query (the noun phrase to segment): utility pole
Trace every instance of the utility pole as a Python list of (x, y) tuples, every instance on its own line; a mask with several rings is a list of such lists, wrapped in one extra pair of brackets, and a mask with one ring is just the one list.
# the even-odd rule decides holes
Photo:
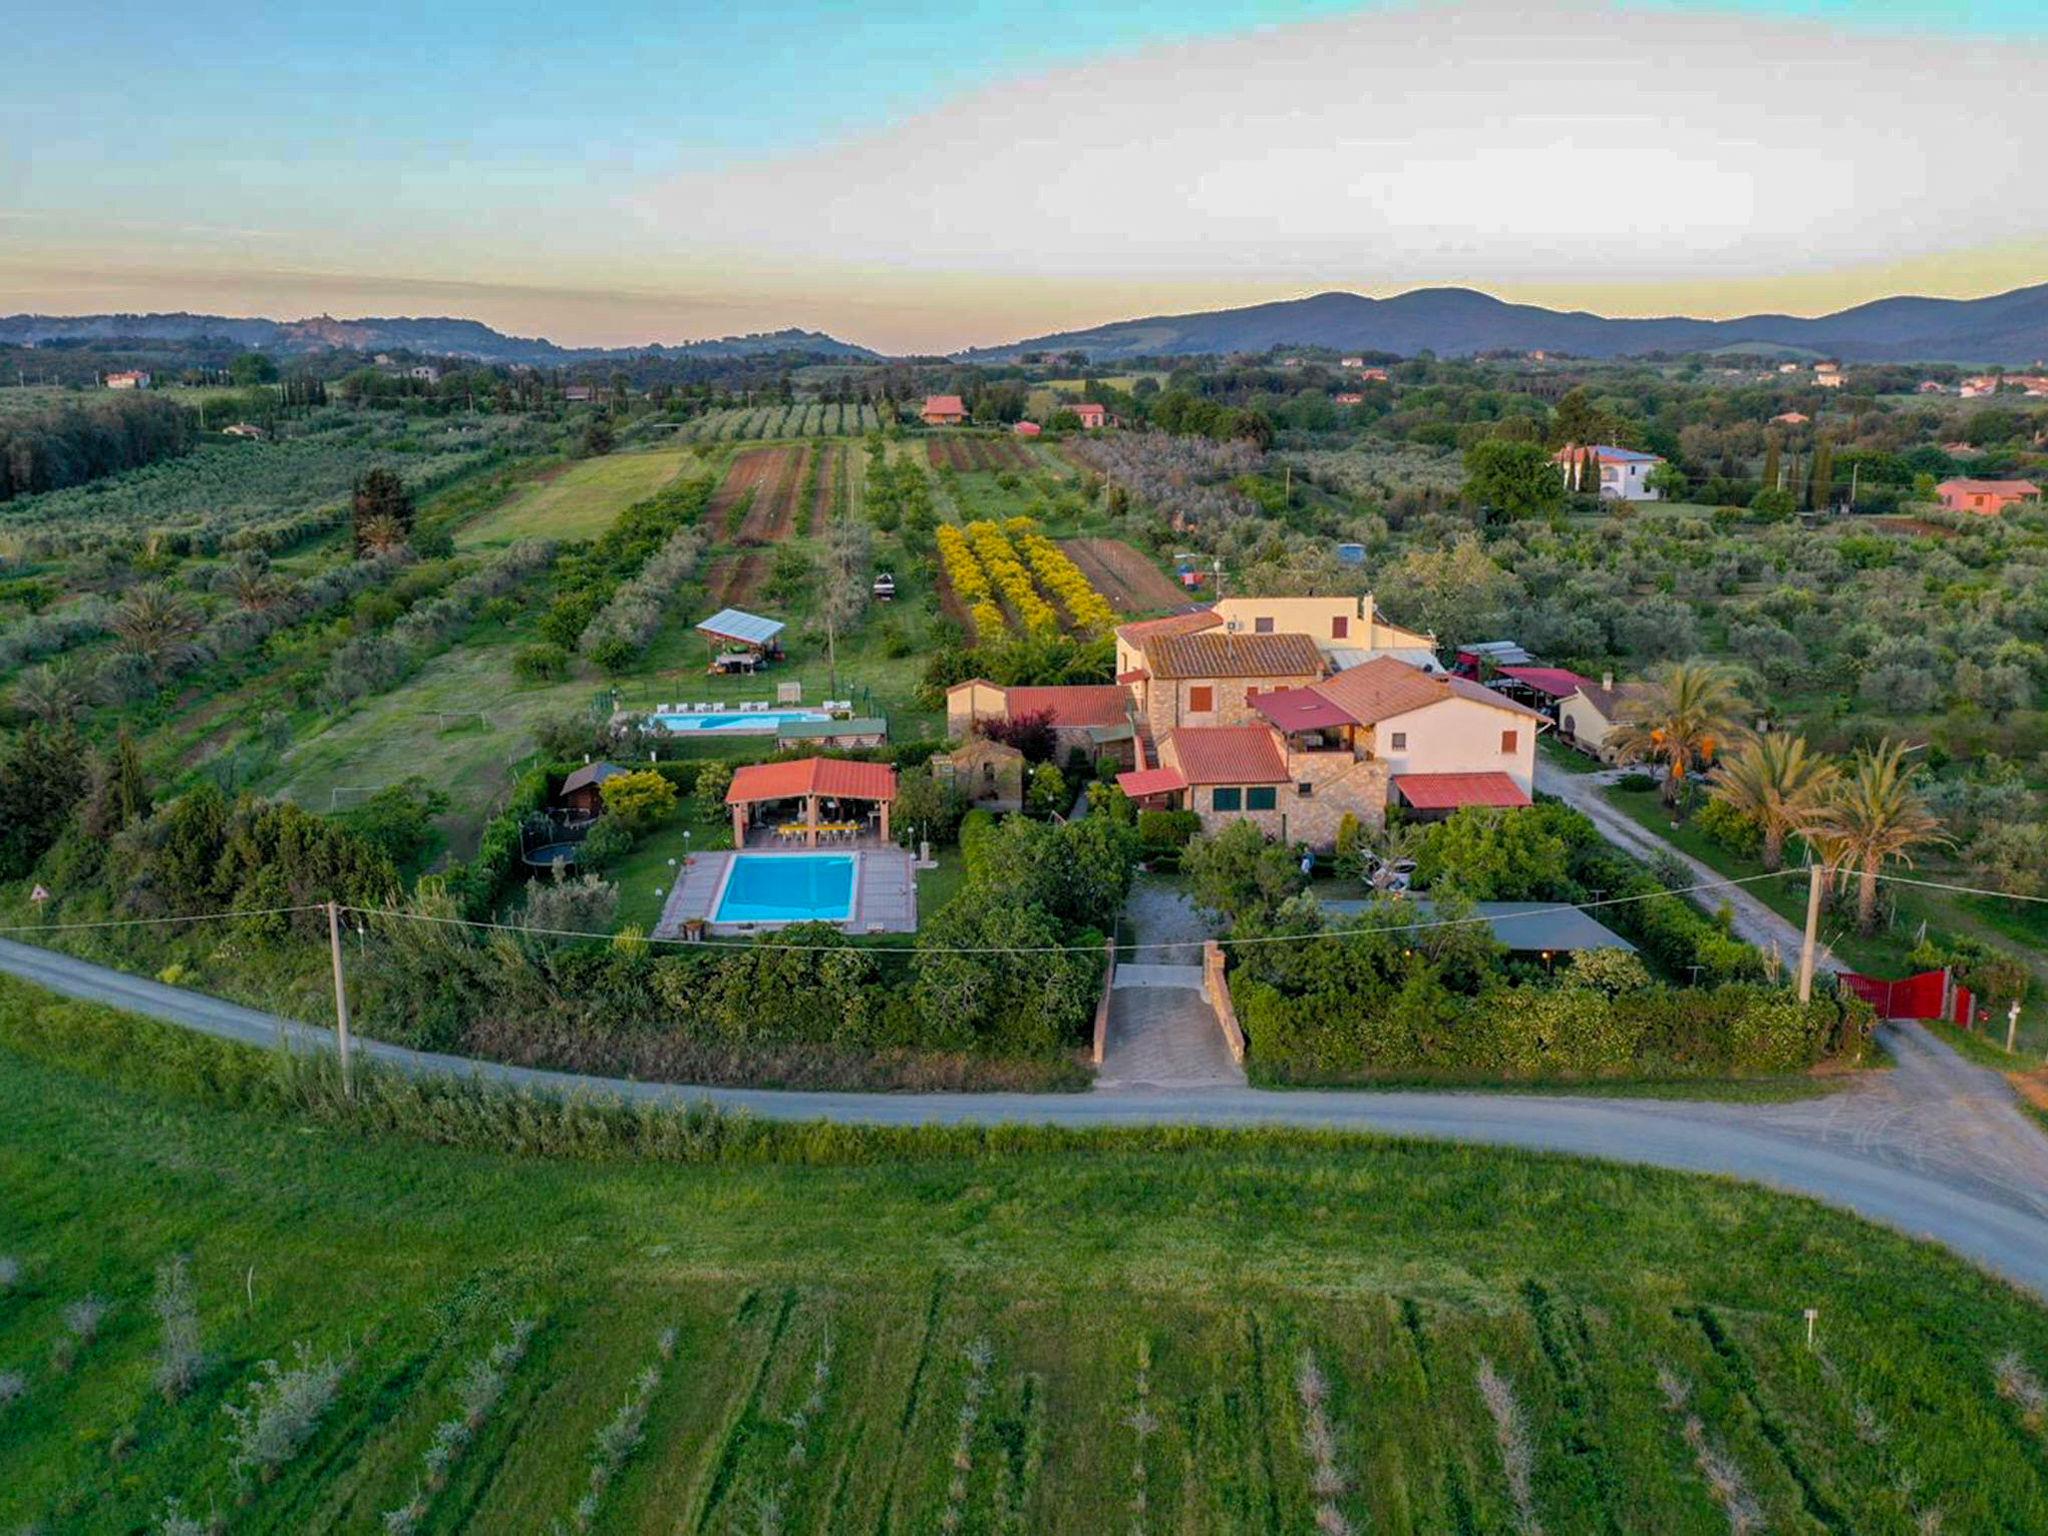
[(344, 974), (338, 903), (330, 899), (327, 905), (334, 990), (338, 1052), (344, 1096), (352, 1098), (352, 1083), (348, 1001)]
[(1815, 967), (1819, 920), (1822, 907), (1825, 866), (1817, 861), (1810, 866), (1810, 882), (1805, 926), (1797, 980), (1797, 997), (1802, 1005), (1810, 1001)]

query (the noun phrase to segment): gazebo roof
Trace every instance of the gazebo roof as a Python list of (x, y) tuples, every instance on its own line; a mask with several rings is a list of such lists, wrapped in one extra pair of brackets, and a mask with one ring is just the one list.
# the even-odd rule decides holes
[(786, 627), (785, 623), (732, 608), (725, 608), (695, 626), (700, 631), (718, 638), (734, 640), (749, 645), (764, 645), (778, 637)]
[(793, 761), (744, 765), (737, 770), (725, 799), (728, 806), (800, 798), (814, 795), (893, 802), (897, 791), (896, 771), (891, 765), (817, 757)]

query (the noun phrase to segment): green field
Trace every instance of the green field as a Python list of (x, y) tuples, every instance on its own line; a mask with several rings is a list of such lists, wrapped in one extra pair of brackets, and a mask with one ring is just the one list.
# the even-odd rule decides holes
[(619, 453), (579, 462), (539, 478), (530, 487), (461, 529), (456, 537), (462, 546), (510, 543), (521, 538), (586, 539), (600, 534), (624, 508), (650, 495), (673, 479), (695, 456), (680, 448)]
[[(334, 1121), (227, 1109), (167, 1087), (122, 1086), (64, 1064), (66, 1047), (20, 1048), (21, 1012), (96, 1013), (8, 983), (0, 1041), (0, 1249), (20, 1270), (0, 1301), (0, 1366), (22, 1390), (0, 1413), (0, 1520), (7, 1528), (119, 1533), (149, 1528), (170, 1497), (237, 1532), (383, 1531), (382, 1515), (423, 1492), (422, 1531), (536, 1532), (571, 1523), (599, 1430), (638, 1395), (645, 1429), (606, 1481), (591, 1528), (607, 1531), (1305, 1531), (1322, 1498), (1351, 1531), (1524, 1530), (1479, 1380), (1482, 1360), (1509, 1386), (1529, 1467), (1526, 1516), (1548, 1532), (1729, 1530), (1711, 1486), (1736, 1489), (1770, 1530), (1907, 1532), (1933, 1510), (1955, 1531), (2048, 1528), (2042, 1432), (1996, 1395), (1991, 1361), (2013, 1348), (2034, 1374), (2048, 1369), (2048, 1314), (1942, 1254), (1818, 1206), (1723, 1182), (1525, 1154), (1289, 1134), (790, 1132), (678, 1139), (679, 1164), (523, 1159), (371, 1137)], [(297, 1341), (347, 1367), (301, 1451), (238, 1493), (224, 1433), (261, 1360), (290, 1360)], [(464, 1372), (521, 1317), (537, 1323), (530, 1348), (438, 1487), (421, 1481), (422, 1456)], [(190, 1252), (205, 1361), (191, 1394), (170, 1402), (153, 1389), (155, 1267)], [(162, 1028), (100, 1013), (121, 1082), (248, 1080), (217, 1048), (173, 1050)], [(65, 1344), (65, 1308), (90, 1293), (109, 1303), (95, 1338)], [(1819, 1308), (1818, 1350), (1806, 1348), (1801, 1311)], [(1670, 1409), (1659, 1372), (1687, 1390)]]

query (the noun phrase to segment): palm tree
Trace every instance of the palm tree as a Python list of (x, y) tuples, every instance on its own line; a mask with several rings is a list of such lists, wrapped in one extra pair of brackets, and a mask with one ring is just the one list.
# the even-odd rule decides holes
[(1673, 663), (1628, 694), (1620, 708), (1616, 726), (1607, 739), (1621, 762), (1657, 761), (1667, 770), (1661, 796), (1667, 805), (1676, 805), (1686, 778), (1696, 764), (1711, 764), (1718, 746), (1740, 732), (1739, 718), (1744, 706), (1733, 671), (1713, 662)]
[(47, 725), (56, 726), (73, 722), (92, 700), (90, 681), (76, 664), (66, 658), (55, 663), (36, 666), (25, 671), (14, 687), (13, 700), (16, 707)]
[(408, 532), (405, 526), (397, 517), (384, 513), (373, 513), (362, 518), (356, 525), (355, 533), (359, 553), (366, 555), (386, 554), (396, 550), (407, 543)]
[(1840, 779), (1828, 801), (1818, 810), (1813, 823), (1825, 856), (1844, 880), (1852, 868), (1858, 876), (1858, 928), (1864, 934), (1874, 932), (1879, 878), (1885, 863), (1894, 860), (1911, 868), (1910, 851), (1918, 846), (1952, 841), (1916, 789), (1918, 765), (1906, 762), (1908, 747), (1887, 737), (1874, 749), (1860, 751), (1849, 774)]
[(184, 598), (159, 585), (148, 585), (131, 591), (113, 611), (108, 625), (120, 640), (122, 649), (145, 659), (156, 672), (187, 654), (192, 637), (199, 632), (202, 622), (199, 614)]
[(1780, 869), (1787, 835), (1806, 832), (1840, 775), (1834, 763), (1809, 750), (1804, 738), (1773, 732), (1746, 742), (1714, 769), (1709, 782), (1712, 797), (1758, 823), (1763, 833), (1762, 860), (1767, 872)]
[(275, 605), (282, 595), (278, 581), (262, 563), (245, 560), (234, 567), (228, 575), (228, 586), (236, 602), (244, 609), (251, 612), (262, 612)]

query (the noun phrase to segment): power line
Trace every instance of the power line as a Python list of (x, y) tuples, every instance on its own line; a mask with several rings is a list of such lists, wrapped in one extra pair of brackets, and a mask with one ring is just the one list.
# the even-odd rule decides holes
[(307, 913), (325, 910), (325, 902), (266, 909), (237, 909), (191, 914), (0, 926), (0, 933), (40, 933), (218, 921)]

